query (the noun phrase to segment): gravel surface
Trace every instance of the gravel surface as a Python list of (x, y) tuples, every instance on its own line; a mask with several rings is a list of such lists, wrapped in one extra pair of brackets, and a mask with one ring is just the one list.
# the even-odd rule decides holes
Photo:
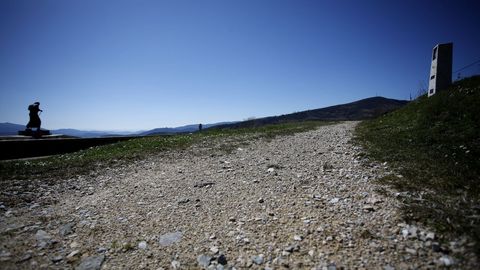
[(374, 164), (363, 157), (362, 150), (351, 143), (352, 135), (356, 122), (347, 122), (334, 125), (324, 126), (312, 131), (268, 139), (254, 139), (231, 150), (232, 140), (217, 139), (182, 150), (166, 152), (147, 159), (48, 185), (39, 180), (28, 183), (12, 180), (11, 184), (2, 188), (0, 207), (0, 269), (70, 269), (242, 269), (246, 268), (263, 269), (437, 269), (442, 267), (469, 268), (473, 263), (467, 259), (459, 260), (457, 254), (465, 253), (466, 239), (458, 239), (449, 243), (438, 243), (439, 236), (418, 224), (406, 224), (399, 211), (399, 194), (374, 184), (374, 180), (390, 172), (386, 164)]

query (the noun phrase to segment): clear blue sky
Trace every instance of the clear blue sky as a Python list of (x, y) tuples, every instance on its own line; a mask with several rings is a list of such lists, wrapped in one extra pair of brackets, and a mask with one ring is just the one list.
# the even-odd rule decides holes
[[(73, 0), (0, 0), (0, 122), (28, 123), (27, 105), (39, 100), (44, 111), (41, 117), (45, 128), (71, 128), (95, 130), (132, 130), (197, 123), (209, 123), (282, 114), (345, 103), (377, 95), (399, 99), (408, 99), (411, 92), (415, 95), (422, 82), (427, 83), (432, 48), (436, 43), (454, 42), (454, 71), (480, 58), (480, 1), (474, 1), (403, 1), (366, 1), (237, 0), (205, 1), (189, 0), (130, 0), (95, 1)], [(480, 65), (475, 65), (472, 70), (480, 73)]]

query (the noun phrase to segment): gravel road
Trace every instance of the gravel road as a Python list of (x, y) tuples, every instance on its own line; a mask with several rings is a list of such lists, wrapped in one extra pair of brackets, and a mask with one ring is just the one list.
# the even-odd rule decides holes
[(390, 172), (386, 164), (374, 164), (362, 156), (362, 149), (351, 144), (352, 133), (357, 122), (345, 122), (334, 125), (324, 126), (312, 131), (268, 139), (254, 139), (231, 148), (232, 142), (219, 139), (198, 144), (187, 149), (167, 152), (139, 161), (48, 185), (36, 180), (26, 186), (13, 179), (11, 186), (3, 187), (0, 217), (0, 268), (5, 269), (203, 269), (377, 269), (435, 269), (448, 266), (462, 268), (454, 252), (461, 252), (462, 240), (441, 245), (436, 234), (418, 224), (406, 224), (400, 215), (399, 194), (376, 185), (374, 180)]

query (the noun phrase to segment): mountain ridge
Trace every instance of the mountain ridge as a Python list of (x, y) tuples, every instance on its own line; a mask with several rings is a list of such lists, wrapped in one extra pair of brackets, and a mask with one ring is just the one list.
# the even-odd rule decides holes
[(364, 120), (374, 118), (399, 108), (407, 104), (410, 101), (392, 99), (381, 97), (371, 97), (356, 101), (322, 108), (309, 110), (276, 116), (272, 116), (249, 120), (232, 124), (222, 125), (217, 126), (214, 128), (234, 128), (251, 127), (294, 121), (306, 121), (310, 120), (333, 121)]

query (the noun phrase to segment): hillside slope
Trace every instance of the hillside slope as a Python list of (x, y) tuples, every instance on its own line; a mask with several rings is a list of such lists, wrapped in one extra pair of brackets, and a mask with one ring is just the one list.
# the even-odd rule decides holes
[(357, 130), (358, 137), (373, 158), (389, 163), (398, 171), (399, 175), (386, 177), (382, 181), (407, 194), (401, 198), (405, 203), (405, 213), (408, 218), (432, 225), (439, 231), (449, 233), (454, 236), (467, 235), (476, 242), (476, 254), (480, 254), (480, 105), (480, 75), (457, 82), (447, 90), (436, 94), (430, 98), (422, 97), (399, 110), (374, 120), (362, 123)]
[(373, 97), (354, 102), (317, 109), (299, 112), (278, 116), (267, 117), (245, 121), (227, 125), (221, 125), (216, 128), (229, 128), (252, 127), (285, 122), (318, 120), (329, 121), (358, 120), (371, 119), (404, 106), (409, 101), (398, 100), (381, 97)]
[(0, 123), (0, 135), (17, 135), (19, 130), (23, 130), (27, 127), (24, 125), (22, 125), (5, 122), (6, 123)]

